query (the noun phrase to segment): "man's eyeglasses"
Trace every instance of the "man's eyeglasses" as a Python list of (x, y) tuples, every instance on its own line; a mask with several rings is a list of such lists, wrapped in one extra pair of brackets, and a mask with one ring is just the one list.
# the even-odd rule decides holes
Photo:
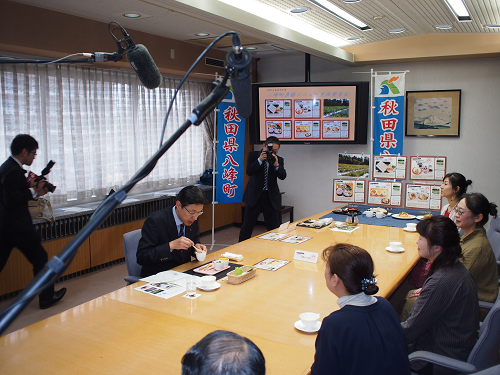
[(34, 156), (38, 156), (37, 155), (36, 151), (31, 151), (30, 153), (34, 155)]
[(191, 215), (194, 217), (198, 217), (203, 214), (203, 211), (199, 212), (193, 212), (189, 211), (185, 206), (183, 208)]

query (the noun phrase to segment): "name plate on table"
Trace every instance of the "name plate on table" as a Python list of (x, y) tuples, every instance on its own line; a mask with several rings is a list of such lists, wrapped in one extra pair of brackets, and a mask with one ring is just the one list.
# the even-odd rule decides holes
[(317, 263), (318, 259), (319, 258), (318, 253), (310, 252), (299, 250), (295, 250), (294, 258), (292, 259), (313, 263)]

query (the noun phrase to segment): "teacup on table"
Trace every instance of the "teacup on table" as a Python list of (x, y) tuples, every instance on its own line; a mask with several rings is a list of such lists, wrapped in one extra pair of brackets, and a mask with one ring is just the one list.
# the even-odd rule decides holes
[(198, 261), (204, 261), (206, 257), (207, 253), (206, 251), (200, 252), (202, 253), (198, 252), (195, 251), (196, 257)]
[(380, 219), (384, 217), (386, 215), (382, 212), (376, 212), (376, 218)]
[(220, 259), (223, 263), (223, 268), (225, 268), (229, 266), (229, 259), (227, 258), (220, 258)]
[(315, 327), (320, 316), (320, 314), (311, 312), (304, 312), (299, 315), (301, 322), (306, 329), (312, 329)]
[(374, 215), (375, 214), (374, 211), (370, 210), (368, 210), (368, 212), (367, 210), (365, 214), (366, 216), (367, 217), (372, 218)]
[(223, 269), (224, 267), (224, 262), (221, 260), (214, 260), (213, 263), (215, 270), (219, 271)]
[(416, 228), (417, 224), (415, 223), (408, 223), (407, 222), (405, 230), (406, 229), (410, 231), (416, 231)]
[(203, 288), (205, 288), (209, 289), (214, 287), (215, 285), (216, 277), (214, 276), (202, 276), (201, 279), (201, 283)]
[(402, 243), (400, 242), (389, 242), (389, 247), (390, 247), (392, 251), (401, 251), (401, 247)]

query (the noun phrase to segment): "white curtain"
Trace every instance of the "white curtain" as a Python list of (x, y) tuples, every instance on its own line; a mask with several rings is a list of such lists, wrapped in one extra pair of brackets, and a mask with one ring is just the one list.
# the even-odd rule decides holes
[[(50, 159), (56, 162), (47, 179), (58, 187), (53, 194), (47, 194), (54, 205), (65, 205), (69, 200), (73, 204), (100, 199), (112, 189), (118, 190), (132, 176), (158, 148), (165, 115), (170, 100), (180, 80), (165, 78), (159, 89), (151, 90), (144, 88), (134, 73), (81, 67), (73, 65), (48, 65), (0, 64), (0, 156), (4, 161), (10, 154), (10, 143), (17, 134), (23, 133), (32, 135), (39, 143), (38, 155), (30, 169), (38, 175)], [(207, 150), (211, 145), (203, 126), (191, 126), (160, 160), (152, 173), (138, 184), (131, 193), (164, 189), (173, 184), (187, 184), (196, 183), (210, 161), (206, 161)], [(164, 140), (168, 138), (190, 114), (193, 108), (209, 94), (211, 84), (187, 81), (178, 94), (167, 124)]]

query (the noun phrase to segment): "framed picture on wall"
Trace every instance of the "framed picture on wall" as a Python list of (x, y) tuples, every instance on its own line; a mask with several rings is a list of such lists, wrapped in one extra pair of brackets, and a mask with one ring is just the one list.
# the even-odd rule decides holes
[(429, 137), (442, 136), (458, 137), (460, 133), (460, 112), (461, 90), (438, 90), (434, 91), (406, 91), (406, 136), (425, 136)]

